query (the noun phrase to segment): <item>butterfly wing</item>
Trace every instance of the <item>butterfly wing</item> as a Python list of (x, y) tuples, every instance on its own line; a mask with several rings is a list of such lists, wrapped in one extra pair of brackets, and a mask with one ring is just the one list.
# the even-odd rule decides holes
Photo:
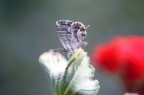
[(60, 20), (56, 21), (56, 23), (57, 33), (60, 41), (64, 48), (65, 52), (66, 52), (68, 57), (69, 57), (74, 53), (80, 48), (81, 48), (87, 45), (87, 42), (83, 42), (83, 40), (86, 36), (86, 27), (80, 22), (75, 22), (68, 20)]
[(57, 32), (59, 39), (61, 42), (61, 43), (63, 46), (65, 50), (65, 51), (69, 51), (72, 50), (72, 44), (71, 46), (72, 43), (73, 33), (71, 29), (72, 29), (71, 26), (71, 25), (73, 22), (69, 20), (60, 20), (56, 22)]

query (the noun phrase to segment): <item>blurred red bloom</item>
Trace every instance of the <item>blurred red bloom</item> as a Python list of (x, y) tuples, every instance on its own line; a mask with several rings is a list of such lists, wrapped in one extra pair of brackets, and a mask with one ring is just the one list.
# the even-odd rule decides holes
[[(94, 54), (93, 52), (91, 59), (92, 57), (92, 62), (94, 65), (95, 66), (104, 70), (112, 74), (118, 75), (124, 82), (128, 88), (127, 87), (128, 91), (135, 92), (135, 90), (136, 88), (133, 89), (132, 85), (136, 86), (139, 84), (141, 85), (143, 82), (143, 88), (144, 86), (144, 37), (134, 36), (131, 36), (127, 37), (117, 37), (113, 39), (110, 43), (104, 45), (98, 45), (94, 50)], [(143, 93), (144, 92), (144, 88), (143, 89)], [(128, 86), (131, 85), (130, 87)], [(144, 95), (144, 94), (140, 94), (143, 95)]]

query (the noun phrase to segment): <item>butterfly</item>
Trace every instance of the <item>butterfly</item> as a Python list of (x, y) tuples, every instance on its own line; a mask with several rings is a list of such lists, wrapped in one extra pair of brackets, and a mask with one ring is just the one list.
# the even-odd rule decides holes
[(87, 30), (86, 32), (88, 25), (86, 28), (85, 25), (83, 23), (79, 22), (74, 22), (70, 20), (59, 20), (57, 21), (56, 22), (56, 29), (59, 39), (61, 43), (64, 48), (64, 50), (67, 54), (68, 58), (69, 58), (80, 48), (82, 48), (86, 46), (87, 44), (87, 42), (83, 41), (84, 39), (87, 35)]

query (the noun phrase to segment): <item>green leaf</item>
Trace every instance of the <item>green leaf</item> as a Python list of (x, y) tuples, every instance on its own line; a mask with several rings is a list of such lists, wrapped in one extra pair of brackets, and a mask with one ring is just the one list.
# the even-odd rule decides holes
[[(79, 49), (70, 59), (71, 60), (67, 61), (66, 60), (61, 54), (51, 51), (47, 53), (42, 54), (39, 59), (40, 63), (42, 63), (46, 68), (46, 70), (48, 73), (54, 89), (56, 95), (96, 95), (99, 89), (100, 88), (99, 83), (97, 80), (93, 80), (95, 70), (92, 65), (89, 64), (89, 57), (88, 57), (86, 52), (83, 51), (83, 49)], [(53, 71), (54, 70), (56, 71)]]

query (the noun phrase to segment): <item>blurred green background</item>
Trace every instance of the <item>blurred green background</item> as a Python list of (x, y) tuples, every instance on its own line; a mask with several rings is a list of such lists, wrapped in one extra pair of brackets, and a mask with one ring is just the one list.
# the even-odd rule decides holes
[[(96, 44), (103, 42), (107, 42), (113, 37), (117, 35), (144, 35), (144, 0), (56, 0), (0, 0), (0, 95), (53, 95), (51, 87), (47, 77), (42, 67), (38, 62), (38, 58), (40, 54), (52, 48), (61, 48), (62, 46), (57, 36), (55, 26), (55, 21), (61, 19), (69, 19), (73, 21), (78, 21), (82, 22), (86, 25), (92, 25), (88, 29), (88, 35), (86, 39), (88, 44), (85, 49), (90, 56)], [(122, 95), (124, 90), (120, 81), (108, 75), (103, 73), (102, 71), (96, 70), (95, 76), (100, 82), (101, 89), (97, 95)]]

